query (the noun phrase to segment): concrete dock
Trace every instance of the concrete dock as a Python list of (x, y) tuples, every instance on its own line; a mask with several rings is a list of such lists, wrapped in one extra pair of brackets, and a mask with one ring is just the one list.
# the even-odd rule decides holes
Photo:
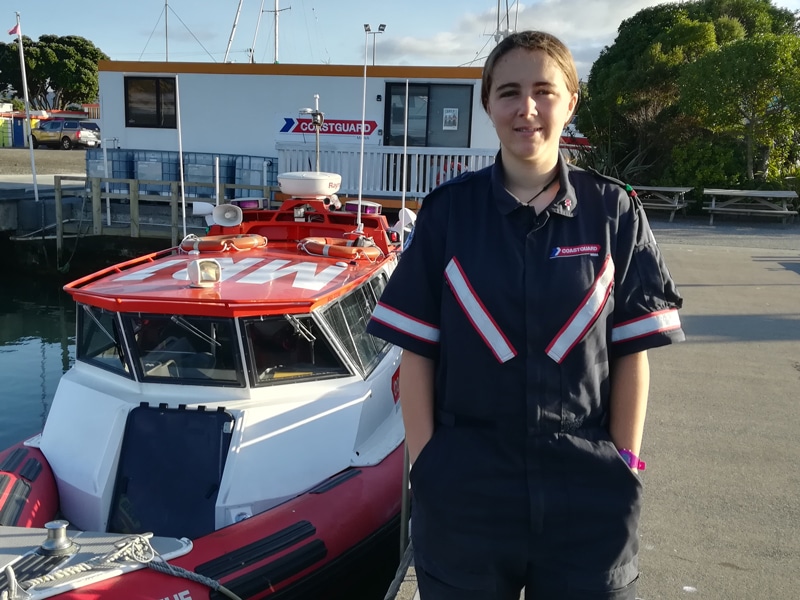
[[(645, 501), (641, 527), (639, 599), (666, 600), (697, 597), (712, 600), (793, 600), (800, 597), (800, 352), (800, 225), (732, 220), (708, 226), (705, 218), (678, 217), (672, 222), (654, 220), (653, 229), (686, 304), (681, 314), (688, 342), (650, 352), (651, 392), (642, 455), (649, 465), (644, 473)], [(402, 569), (400, 585), (386, 599), (413, 600), (417, 590), (412, 566)]]

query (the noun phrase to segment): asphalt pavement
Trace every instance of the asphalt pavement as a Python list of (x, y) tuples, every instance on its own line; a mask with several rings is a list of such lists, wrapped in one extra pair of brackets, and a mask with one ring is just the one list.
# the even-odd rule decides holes
[[(698, 599), (715, 600), (796, 600), (800, 595), (800, 379), (800, 225), (730, 219), (707, 225), (708, 219), (677, 216), (673, 223), (654, 219), (651, 226), (685, 302), (681, 315), (687, 342), (650, 351), (651, 393), (642, 454), (649, 468), (643, 473), (645, 501), (641, 524), (639, 599), (646, 600)], [(415, 591), (412, 568), (396, 596), (397, 600), (411, 600)]]

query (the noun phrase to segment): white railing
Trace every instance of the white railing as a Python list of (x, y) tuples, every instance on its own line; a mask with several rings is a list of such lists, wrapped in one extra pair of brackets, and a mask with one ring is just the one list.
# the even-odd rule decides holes
[[(437, 185), (467, 170), (478, 170), (492, 164), (498, 149), (443, 148), (426, 148), (414, 147), (408, 149), (406, 155), (406, 196), (413, 198), (422, 198)], [(403, 147), (373, 146), (364, 149), (363, 182), (362, 195), (369, 197), (400, 197), (402, 193)], [(339, 173), (342, 177), (341, 195), (357, 195), (359, 190), (360, 144), (325, 144), (320, 147), (320, 171)], [(291, 171), (307, 171), (316, 169), (315, 143), (277, 143), (279, 173)]]

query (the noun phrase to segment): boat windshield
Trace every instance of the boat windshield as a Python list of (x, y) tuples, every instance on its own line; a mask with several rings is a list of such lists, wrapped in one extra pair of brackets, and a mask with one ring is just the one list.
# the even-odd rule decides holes
[(78, 330), (76, 355), (78, 359), (131, 378), (131, 368), (124, 351), (124, 341), (121, 335), (116, 313), (87, 305), (80, 305), (81, 309), (78, 314)]
[(143, 381), (154, 381), (176, 383), (245, 386), (244, 374), (239, 355), (233, 319), (226, 318), (149, 314), (123, 314), (122, 319), (132, 350), (132, 359)]
[(334, 351), (320, 327), (310, 315), (280, 315), (243, 320), (243, 329), (249, 362), (249, 369), (254, 385), (260, 386), (345, 376), (350, 374), (339, 356)]

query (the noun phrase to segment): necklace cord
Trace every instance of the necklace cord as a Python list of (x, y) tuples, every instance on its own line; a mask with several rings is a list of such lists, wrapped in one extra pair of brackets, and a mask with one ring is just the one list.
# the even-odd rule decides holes
[(551, 187), (554, 182), (558, 179), (559, 173), (557, 172), (545, 185), (543, 188), (527, 201), (522, 204), (529, 206), (534, 200), (540, 196), (547, 190)]

